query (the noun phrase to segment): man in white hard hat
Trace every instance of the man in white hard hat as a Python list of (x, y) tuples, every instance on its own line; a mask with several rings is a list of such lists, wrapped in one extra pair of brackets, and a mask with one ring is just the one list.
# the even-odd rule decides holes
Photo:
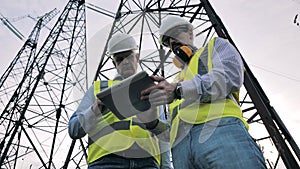
[(175, 55), (174, 62), (181, 70), (174, 83), (169, 83), (162, 77), (152, 76), (153, 80), (159, 84), (150, 87), (142, 91), (142, 99), (151, 100), (152, 105), (157, 105), (170, 104), (170, 111), (172, 119), (170, 141), (172, 148), (172, 158), (175, 169), (190, 169), (194, 168), (209, 169), (234, 169), (238, 168), (253, 169), (257, 169), (266, 168), (263, 156), (258, 146), (253, 140), (247, 131), (248, 125), (242, 116), (242, 112), (238, 104), (238, 93), (243, 81), (243, 64), (240, 56), (238, 52), (227, 40), (220, 38), (214, 38), (208, 42), (206, 46), (198, 50), (194, 45), (193, 26), (183, 18), (175, 16), (170, 16), (163, 20), (160, 30), (160, 43), (164, 46), (171, 49)]
[[(76, 139), (83, 138), (87, 133), (89, 138), (88, 147), (88, 158), (87, 160), (89, 169), (96, 169), (100, 168), (107, 169), (124, 168), (122, 169), (135, 168), (156, 169), (160, 168), (169, 169), (170, 163), (168, 152), (163, 153), (160, 149), (157, 137), (148, 130), (153, 125), (152, 122), (146, 121), (142, 121), (135, 116), (124, 119), (120, 119), (111, 112), (95, 95), (104, 89), (109, 87), (130, 76), (136, 74), (139, 60), (139, 56), (137, 52), (138, 46), (133, 37), (124, 33), (116, 33), (110, 40), (108, 44), (108, 54), (112, 56), (114, 64), (118, 73), (113, 80), (103, 81), (95, 81), (93, 85), (88, 89), (79, 106), (70, 119), (69, 124), (69, 134), (71, 138)], [(149, 114), (154, 119), (158, 117), (156, 108), (151, 108), (144, 113), (148, 118)], [(165, 157), (168, 159), (160, 159)], [(164, 155), (161, 157), (161, 152)]]

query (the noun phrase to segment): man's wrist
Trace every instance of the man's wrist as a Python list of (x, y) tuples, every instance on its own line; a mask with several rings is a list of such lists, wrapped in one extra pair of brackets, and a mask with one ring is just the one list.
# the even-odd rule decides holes
[(96, 105), (93, 105), (91, 108), (92, 112), (97, 116), (103, 115), (101, 114), (104, 113), (107, 109), (105, 105), (101, 105), (100, 104)]
[(151, 122), (145, 123), (146, 128), (149, 130), (154, 130), (152, 129), (156, 128), (157, 124), (158, 126), (159, 121), (160, 120), (156, 119), (152, 121)]
[[(155, 127), (151, 128), (152, 129), (146, 128), (153, 133), (158, 136), (159, 135), (170, 129), (170, 125), (166, 122), (162, 121), (158, 119), (157, 120), (157, 125), (156, 123)], [(169, 133), (168, 131), (167, 133)]]

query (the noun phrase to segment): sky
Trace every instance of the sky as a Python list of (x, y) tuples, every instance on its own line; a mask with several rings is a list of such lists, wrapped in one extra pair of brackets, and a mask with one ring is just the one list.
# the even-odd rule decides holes
[[(300, 37), (300, 27), (294, 23), (294, 18), (300, 11), (300, 1), (292, 0), (279, 0), (275, 3), (270, 0), (259, 1), (233, 0), (229, 1), (215, 0), (212, 3), (216, 11), (221, 18), (233, 40), (268, 97), (271, 103), (283, 121), (298, 144), (300, 144), (300, 136), (296, 130), (300, 127), (300, 112), (298, 104), (300, 91), (300, 72), (298, 69), (300, 65), (299, 53)], [(296, 23), (300, 22), (299, 18)]]
[[(300, 68), (299, 50), (300, 40), (300, 15), (295, 19), (296, 15), (300, 13), (300, 0), (276, 0), (276, 4), (274, 0), (254, 0), (250, 1), (246, 0), (210, 0), (211, 3), (227, 29), (230, 35), (271, 102), (270, 104), (274, 107), (298, 145), (300, 145), (300, 137), (299, 133), (300, 123), (300, 110), (299, 106), (300, 86), (300, 71), (297, 69)], [(66, 0), (1, 0), (0, 12), (27, 38), (36, 22), (27, 15), (35, 17), (39, 16), (56, 8), (62, 10), (66, 4)], [(0, 50), (1, 54), (0, 71), (1, 76), (24, 43), (24, 42), (11, 32), (4, 24), (0, 22)], [(88, 41), (97, 29), (88, 23)], [(92, 17), (99, 14), (91, 13), (87, 13), (87, 18)], [(96, 0), (85, 0), (93, 4), (97, 4)], [(109, 18), (103, 18), (104, 21)]]

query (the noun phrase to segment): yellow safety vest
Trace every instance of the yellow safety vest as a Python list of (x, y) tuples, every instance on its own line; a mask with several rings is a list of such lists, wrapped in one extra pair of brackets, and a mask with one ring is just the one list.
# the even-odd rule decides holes
[[(109, 112), (102, 114), (100, 121), (96, 126), (89, 134), (88, 160), (88, 163), (91, 163), (104, 156), (109, 154), (126, 150), (132, 146), (135, 143), (154, 157), (156, 161), (160, 164), (160, 152), (159, 148), (158, 139), (152, 133), (145, 129), (143, 127), (140, 123), (135, 122), (134, 118), (136, 118), (135, 116), (122, 120), (118, 119), (112, 112)], [(108, 81), (94, 81), (94, 93), (96, 98), (96, 94), (100, 92), (103, 86), (106, 86), (103, 88), (109, 87), (118, 82), (110, 80)]]
[[(172, 146), (176, 138), (178, 130), (179, 125), (179, 121), (181, 120), (187, 123), (194, 124), (201, 124), (206, 122), (212, 120), (225, 117), (234, 117), (238, 118), (242, 120), (248, 129), (248, 123), (243, 119), (242, 115), (242, 111), (241, 109), (235, 100), (228, 98), (226, 99), (209, 103), (205, 103), (195, 102), (188, 105), (189, 106), (182, 107), (182, 103), (185, 99), (177, 100), (170, 104), (170, 112), (172, 119), (172, 125), (170, 133), (170, 142)], [(181, 71), (176, 78), (178, 80), (184, 80), (184, 81), (192, 79), (195, 75), (199, 73), (204, 68), (199, 68), (199, 59), (200, 57), (202, 62), (206, 62), (205, 71), (207, 72), (211, 71), (213, 66), (212, 63), (212, 58), (215, 38), (210, 40), (208, 44), (204, 47), (198, 50), (191, 59), (187, 68)], [(239, 91), (235, 93), (232, 93), (233, 98), (237, 99)]]

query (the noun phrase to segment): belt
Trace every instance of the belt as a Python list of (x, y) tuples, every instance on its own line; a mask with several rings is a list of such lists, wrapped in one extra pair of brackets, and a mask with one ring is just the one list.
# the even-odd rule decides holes
[(151, 155), (146, 151), (140, 148), (139, 149), (135, 149), (129, 148), (129, 149), (122, 151), (113, 153), (114, 155), (119, 156), (125, 158), (148, 158), (153, 156)]
[[(118, 152), (109, 154), (102, 157), (98, 159), (94, 162), (92, 162), (96, 164), (98, 160), (99, 161), (105, 158), (106, 159), (110, 159), (108, 160), (112, 162), (113, 164), (114, 160), (123, 159), (128, 160), (132, 160), (141, 159), (150, 160), (156, 163), (157, 163), (154, 157), (150, 156), (143, 157), (139, 156), (132, 156), (132, 153), (137, 153), (139, 152), (134, 152), (137, 150), (131, 151), (130, 152), (126, 150), (124, 151)], [(131, 155), (131, 157), (129, 156), (127, 155)]]

